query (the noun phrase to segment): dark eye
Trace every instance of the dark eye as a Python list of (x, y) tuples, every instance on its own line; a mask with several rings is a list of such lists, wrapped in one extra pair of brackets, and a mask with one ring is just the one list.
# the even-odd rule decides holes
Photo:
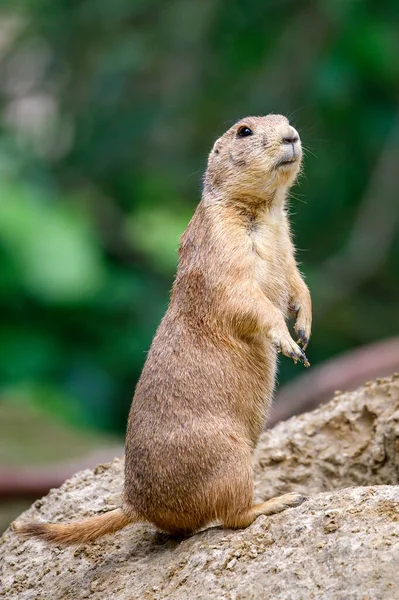
[(252, 135), (253, 135), (253, 131), (248, 127), (247, 126), (243, 126), (241, 127), (240, 127), (237, 133), (237, 136), (240, 137), (246, 137)]

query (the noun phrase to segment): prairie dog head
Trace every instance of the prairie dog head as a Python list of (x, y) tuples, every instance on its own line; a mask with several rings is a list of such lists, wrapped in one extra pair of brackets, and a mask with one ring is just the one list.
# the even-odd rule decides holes
[(232, 127), (216, 141), (209, 156), (207, 171), (205, 177), (205, 187), (215, 192), (232, 197), (247, 196), (257, 198), (265, 198), (275, 193), (278, 188), (287, 188), (292, 185), (299, 171), (302, 158), (302, 148), (298, 133), (289, 123), (288, 119), (281, 115), (271, 114), (263, 117), (249, 117), (242, 119)]

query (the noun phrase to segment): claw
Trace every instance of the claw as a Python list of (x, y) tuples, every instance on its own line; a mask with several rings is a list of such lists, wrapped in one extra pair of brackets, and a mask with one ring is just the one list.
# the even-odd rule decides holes
[(293, 352), (291, 352), (290, 355), (295, 365), (297, 363), (298, 359), (297, 355)]
[(301, 354), (301, 358), (300, 359), (302, 363), (303, 363), (305, 367), (309, 367), (310, 365), (310, 364), (304, 352), (302, 350)]
[(309, 341), (309, 339), (305, 334), (305, 330), (301, 328), (301, 329), (298, 330), (298, 342), (296, 343), (301, 343), (303, 347), (303, 349), (306, 349), (308, 345)]

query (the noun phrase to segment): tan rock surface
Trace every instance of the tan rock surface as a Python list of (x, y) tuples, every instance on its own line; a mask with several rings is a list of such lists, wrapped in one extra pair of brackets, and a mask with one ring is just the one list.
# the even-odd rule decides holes
[[(288, 491), (300, 491), (311, 495), (310, 500), (301, 506), (270, 517), (261, 517), (246, 530), (230, 531), (213, 528), (182, 541), (172, 540), (146, 524), (134, 525), (83, 548), (66, 548), (50, 547), (36, 540), (22, 540), (8, 529), (0, 543), (1, 574), (0, 597), (10, 600), (120, 600), (203, 599), (256, 600), (260, 599), (287, 600), (314, 599), (392, 600), (399, 595), (399, 409), (399, 378), (394, 376), (365, 386), (351, 393), (339, 395), (323, 407), (280, 424), (262, 436), (257, 455), (256, 478), (256, 496), (261, 499)], [(21, 518), (60, 521), (77, 519), (110, 509), (118, 504), (122, 487), (122, 459), (117, 459), (110, 464), (78, 473), (62, 486), (34, 504)]]

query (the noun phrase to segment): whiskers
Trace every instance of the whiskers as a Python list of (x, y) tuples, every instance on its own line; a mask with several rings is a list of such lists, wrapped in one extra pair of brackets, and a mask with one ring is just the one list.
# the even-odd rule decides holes
[(310, 150), (310, 148), (306, 146), (302, 145), (302, 149), (303, 153), (305, 156), (310, 155), (315, 158), (317, 159), (318, 158), (316, 154)]

